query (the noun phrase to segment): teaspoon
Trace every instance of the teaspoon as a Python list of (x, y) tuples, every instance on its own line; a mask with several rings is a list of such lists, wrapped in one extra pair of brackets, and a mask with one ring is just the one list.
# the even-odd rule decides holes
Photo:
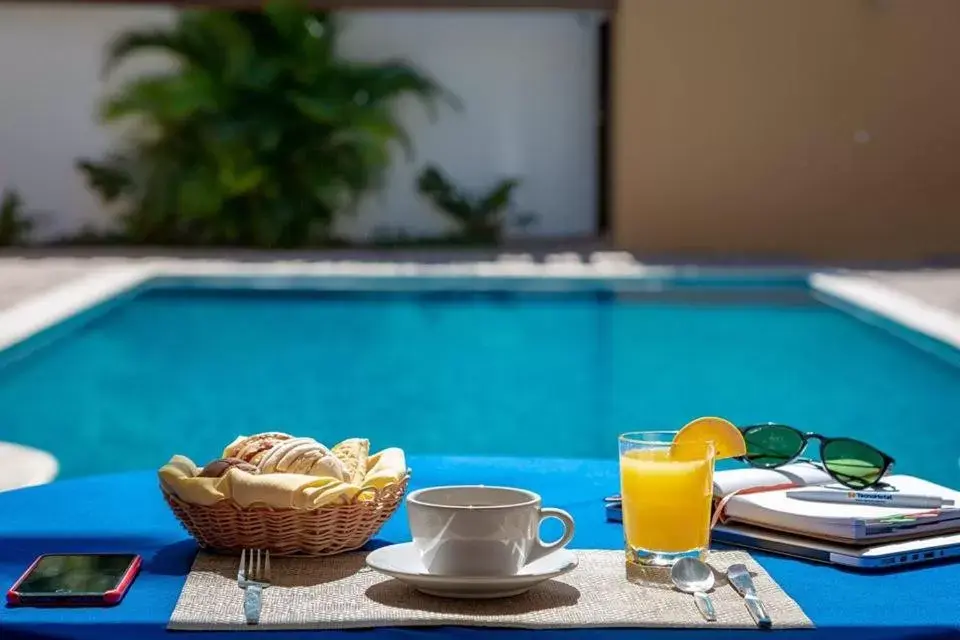
[(707, 564), (695, 558), (682, 558), (673, 565), (671, 572), (671, 580), (678, 590), (693, 594), (698, 608), (705, 620), (712, 622), (716, 621), (716, 613), (712, 602), (707, 593), (713, 588), (715, 580), (713, 572)]

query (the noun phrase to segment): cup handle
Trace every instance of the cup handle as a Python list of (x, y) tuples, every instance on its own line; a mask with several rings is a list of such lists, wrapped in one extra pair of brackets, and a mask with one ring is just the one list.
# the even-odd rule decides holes
[[(573, 537), (575, 529), (574, 521), (571, 515), (563, 510), (555, 508), (541, 508), (536, 540), (528, 556), (525, 564), (528, 564), (564, 547), (570, 542)], [(545, 519), (554, 518), (559, 520), (563, 523), (564, 529), (563, 533), (559, 539), (554, 542), (545, 545), (539, 535), (539, 529)]]

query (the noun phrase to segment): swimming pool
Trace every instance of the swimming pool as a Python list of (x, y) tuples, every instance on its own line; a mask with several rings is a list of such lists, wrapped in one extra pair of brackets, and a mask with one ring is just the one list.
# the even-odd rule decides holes
[(677, 428), (696, 415), (721, 415), (741, 424), (773, 420), (824, 433), (862, 438), (897, 457), (897, 469), (960, 485), (960, 430), (952, 423), (960, 402), (960, 356), (957, 351), (868, 316), (858, 317), (813, 295), (803, 280), (749, 284), (696, 282), (662, 286), (584, 284), (554, 287), (449, 280), (427, 287), (406, 278), (407, 286), (323, 287), (264, 280), (166, 278), (151, 281), (0, 353), (0, 438), (49, 450), (61, 460), (61, 477), (158, 467), (176, 452), (205, 463), (237, 434), (280, 429), (331, 443), (356, 434), (370, 438), (374, 448), (399, 445), (411, 453), (551, 457), (613, 457), (618, 433), (629, 430)]

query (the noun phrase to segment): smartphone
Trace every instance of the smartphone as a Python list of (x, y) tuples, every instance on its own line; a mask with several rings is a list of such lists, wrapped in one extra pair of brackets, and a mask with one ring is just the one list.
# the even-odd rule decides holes
[(608, 502), (605, 507), (606, 520), (610, 522), (622, 522), (622, 502)]
[(142, 559), (137, 554), (50, 554), (39, 556), (7, 593), (7, 601), (12, 605), (37, 606), (108, 606), (120, 603), (140, 569)]

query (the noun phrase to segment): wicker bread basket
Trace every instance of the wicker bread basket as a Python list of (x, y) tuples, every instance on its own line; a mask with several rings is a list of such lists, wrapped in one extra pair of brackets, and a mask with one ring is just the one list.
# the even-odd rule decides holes
[(256, 508), (242, 508), (232, 501), (224, 501), (208, 506), (185, 503), (161, 485), (162, 491), (166, 501), (180, 522), (202, 547), (216, 552), (239, 554), (242, 549), (264, 549), (277, 556), (325, 556), (358, 549), (368, 542), (399, 507), (405, 493), (409, 478), (409, 473), (396, 484), (390, 484), (380, 490), (372, 489), (363, 492), (349, 504), (321, 507), (311, 510)]

